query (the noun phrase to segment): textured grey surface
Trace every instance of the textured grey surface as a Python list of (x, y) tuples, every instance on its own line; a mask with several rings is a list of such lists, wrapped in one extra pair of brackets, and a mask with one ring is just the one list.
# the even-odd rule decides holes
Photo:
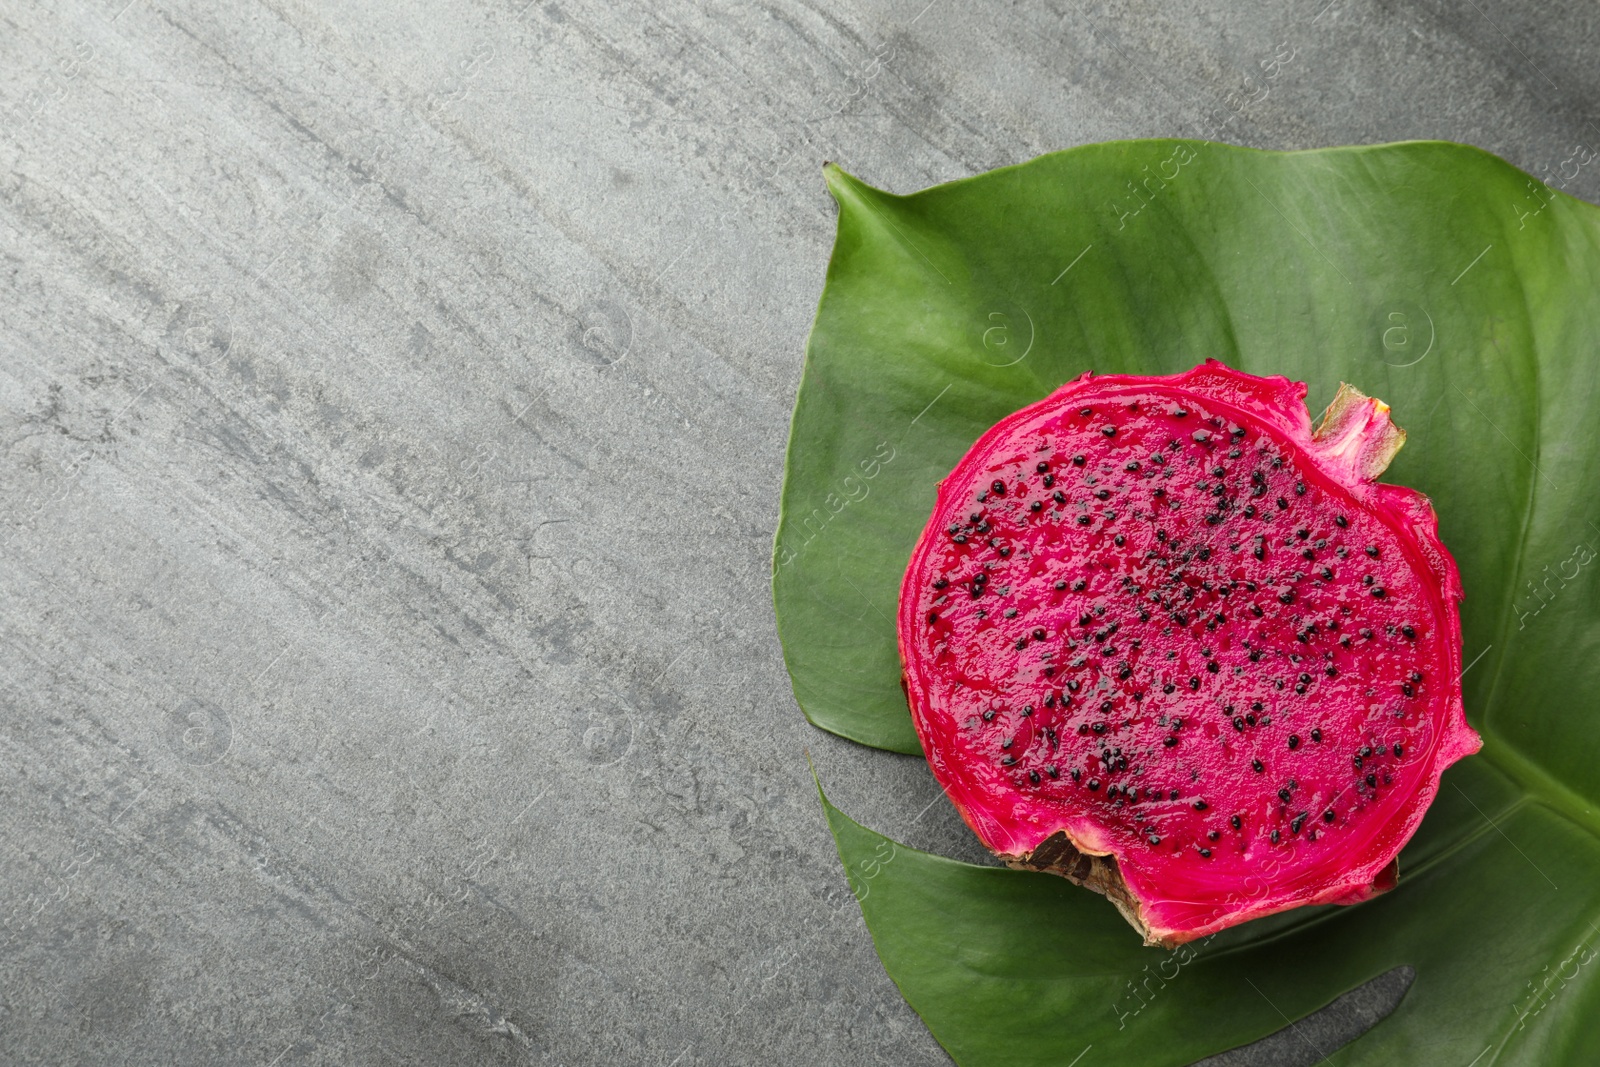
[[(773, 632), (767, 580), (786, 426), (834, 226), (817, 165), (830, 159), (901, 192), (1092, 140), (1206, 132), (1205, 115), (1226, 108), (1225, 139), (1277, 149), (1434, 136), (1476, 143), (1595, 200), (1596, 173), (1559, 176), (1576, 143), (1598, 144), (1595, 9), (1577, 4), (1328, 2), (1264, 5), (868, 3), (412, 0), (389, 4), (144, 0), (28, 5), (0, 3), (0, 840), (0, 1030), (8, 1062), (106, 1064), (939, 1064), (949, 1062), (882, 972), (833, 854), (803, 755), (808, 746), (840, 806), (907, 842), (974, 859), (972, 843), (918, 761), (864, 750), (810, 729), (792, 704)], [(1313, 1033), (1342, 1041), (1365, 1003)], [(1278, 1063), (1266, 1045), (1232, 1062)]]

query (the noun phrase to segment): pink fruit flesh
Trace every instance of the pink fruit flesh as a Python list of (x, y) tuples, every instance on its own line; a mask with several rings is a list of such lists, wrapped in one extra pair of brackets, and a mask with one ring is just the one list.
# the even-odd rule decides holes
[(1083, 376), (989, 429), (944, 482), (903, 581), (898, 625), (905, 685), (916, 727), (933, 772), (977, 835), (1008, 864), (1052, 870), (1106, 893), (1152, 944), (1174, 945), (1256, 917), (1307, 904), (1358, 902), (1393, 885), (1395, 857), (1417, 827), (1447, 766), (1481, 746), (1465, 719), (1461, 699), (1460, 582), (1425, 496), (1374, 480), (1404, 439), (1384, 405), (1344, 386), (1314, 435), (1299, 382), (1247, 375), (1212, 361), (1175, 377)]

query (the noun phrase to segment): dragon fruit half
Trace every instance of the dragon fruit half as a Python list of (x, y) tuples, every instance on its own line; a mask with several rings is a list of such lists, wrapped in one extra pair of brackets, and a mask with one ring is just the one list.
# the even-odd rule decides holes
[(1106, 895), (1150, 943), (1168, 947), (1298, 905), (1360, 902), (1395, 885), (1398, 853), (1417, 828), (1447, 766), (1481, 746), (1461, 706), (1460, 579), (1423, 494), (1375, 481), (1405, 440), (1383, 403), (1343, 385), (1314, 432), (1304, 403), (1306, 386), (1281, 377), (1256, 377), (1212, 361), (1172, 377), (1086, 374), (987, 430), (945, 480), (903, 580), (898, 625), (905, 686), (918, 734), (935, 775), (980, 839), (1010, 866), (1054, 872)]

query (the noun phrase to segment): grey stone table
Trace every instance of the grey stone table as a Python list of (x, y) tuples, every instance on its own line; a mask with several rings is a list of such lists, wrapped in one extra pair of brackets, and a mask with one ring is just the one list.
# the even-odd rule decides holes
[[(1578, 4), (1301, 2), (1287, 5), (1066, 3), (419, 0), (379, 3), (8, 0), (0, 10), (0, 831), (0, 1043), (9, 1064), (947, 1064), (878, 964), (826, 833), (803, 753), (809, 749), (842, 806), (908, 842), (976, 860), (973, 844), (917, 760), (863, 750), (806, 726), (790, 698), (772, 621), (767, 579), (787, 423), (835, 223), (817, 167), (827, 159), (902, 192), (1088, 141), (1201, 133), (1204, 115), (1228, 107), (1227, 140), (1278, 148), (1430, 137), (1474, 142), (1553, 180), (1575, 144), (1598, 144), (1594, 12)], [(1308, 1062), (1282, 1040), (1232, 1062)], [(1594, 200), (1592, 170), (1566, 186)]]

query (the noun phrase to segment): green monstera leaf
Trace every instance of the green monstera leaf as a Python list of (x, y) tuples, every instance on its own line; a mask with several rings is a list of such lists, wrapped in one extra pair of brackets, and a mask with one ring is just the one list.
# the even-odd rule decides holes
[(1435, 142), (1274, 154), (1201, 142), (1157, 140), (1086, 146), (904, 197), (877, 191), (830, 166), (825, 175), (840, 208), (838, 235), (794, 416), (773, 568), (779, 632), (799, 703), (816, 726), (897, 752), (920, 752), (900, 687), (894, 620), (899, 581), (942, 478), (986, 427), (1086, 370), (1170, 375), (1211, 356), (1248, 372), (1307, 380), (1316, 412), (1343, 380), (1387, 401), (1410, 440), (1384, 478), (1428, 493), (1464, 577), (1465, 704), (1486, 748), (1447, 774), (1438, 801), (1402, 858), (1399, 888), (1360, 907), (1308, 909), (1249, 924), (1172, 954), (1145, 948), (1104, 900), (1054, 877), (960, 864), (902, 847), (826, 808), (840, 851), (887, 970), (959, 1064), (1183, 1064), (1267, 1034), (1398, 965), (1417, 977), (1396, 1011), (1344, 1049), (1308, 1050), (1308, 1064), (1600, 1064), (1600, 984), (1600, 779), (1600, 213), (1477, 149)]

